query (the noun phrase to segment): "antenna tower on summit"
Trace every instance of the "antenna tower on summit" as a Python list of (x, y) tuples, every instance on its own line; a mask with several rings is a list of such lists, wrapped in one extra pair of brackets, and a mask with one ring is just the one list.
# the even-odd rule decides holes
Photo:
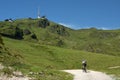
[(38, 7), (38, 20), (40, 17), (40, 11)]

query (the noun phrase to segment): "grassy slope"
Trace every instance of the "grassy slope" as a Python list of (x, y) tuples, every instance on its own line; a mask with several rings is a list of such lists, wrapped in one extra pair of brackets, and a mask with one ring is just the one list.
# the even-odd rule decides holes
[(22, 59), (20, 54), (14, 51), (10, 51), (10, 49), (6, 47), (5, 46), (3, 41), (0, 35), (0, 64), (2, 64), (6, 66), (6, 67), (10, 66), (14, 66), (18, 64), (21, 64), (22, 62), (22, 60), (20, 59)]
[[(33, 33), (35, 33), (39, 41), (33, 40), (35, 43), (29, 42), (28, 41), (33, 41), (31, 39), (27, 37), (25, 37), (29, 39), (26, 39), (27, 41), (22, 40), (16, 40), (12, 39), (4, 38), (4, 42), (7, 47), (8, 47), (10, 52), (13, 53), (17, 53), (22, 55), (26, 64), (31, 65), (29, 66), (23, 66), (22, 70), (26, 71), (29, 70), (42, 72), (47, 76), (38, 76), (42, 79), (45, 80), (64, 80), (61, 78), (65, 78), (65, 76), (69, 76), (65, 79), (67, 80), (71, 80), (68, 77), (71, 75), (64, 74), (57, 71), (55, 70), (72, 69), (76, 69), (81, 68), (81, 62), (84, 58), (85, 59), (88, 61), (88, 69), (91, 69), (105, 72), (118, 75), (120, 74), (119, 70), (120, 68), (114, 69), (107, 69), (110, 67), (116, 66), (120, 66), (120, 57), (117, 57), (120, 55), (120, 51), (119, 47), (120, 43), (119, 40), (120, 30), (102, 30), (92, 29), (74, 30), (67, 28), (65, 33), (70, 33), (67, 35), (59, 35), (56, 31), (60, 29), (61, 30), (63, 26), (61, 26), (57, 27), (58, 24), (51, 22), (50, 25), (45, 28), (38, 27), (38, 21), (40, 20), (34, 19), (36, 20), (21, 19), (20, 20), (16, 20), (16, 21), (12, 23), (6, 22), (1, 22), (0, 25), (1, 31), (5, 29), (10, 27), (10, 26), (14, 27), (18, 27), (22, 29), (28, 29)], [(54, 47), (58, 45), (59, 40), (61, 40), (65, 43), (61, 46), (63, 48)], [(55, 27), (53, 26), (54, 24), (57, 28), (54, 29), (51, 27)], [(97, 54), (95, 53), (88, 53), (91, 52), (97, 52)], [(109, 56), (111, 55), (117, 55), (115, 56)], [(53, 30), (54, 31), (50, 31), (52, 28)], [(105, 53), (103, 54), (98, 54), (100, 53)], [(78, 50), (82, 50), (83, 51), (78, 51)]]
[[(58, 46), (59, 41), (61, 41), (64, 43), (60, 46), (64, 48), (65, 48), (81, 50), (92, 52), (99, 53), (107, 54), (111, 55), (120, 56), (120, 48), (119, 50), (120, 41), (119, 43), (120, 37), (120, 30), (98, 30), (94, 28), (88, 29), (75, 30), (67, 28), (66, 27), (53, 22), (49, 21), (48, 20), (44, 21), (44, 19), (18, 19), (20, 20), (15, 20), (15, 21), (11, 23), (9, 22), (0, 22), (0, 30), (1, 32), (5, 30), (7, 31), (4, 33), (8, 32), (8, 34), (13, 33), (11, 32), (15, 33), (14, 32), (13, 30), (9, 31), (10, 30), (6, 28), (15, 27), (19, 27), (19, 28), (24, 30), (26, 29), (30, 30), (32, 34), (34, 33), (37, 37), (39, 43), (48, 45), (57, 46)], [(32, 41), (32, 38), (31, 40), (30, 35), (26, 35), (22, 37), (24, 38), (24, 40)], [(49, 26), (42, 27), (46, 21), (47, 22), (51, 23), (50, 24)], [(65, 31), (61, 29), (64, 29), (61, 27), (64, 27)], [(44, 22), (39, 22), (43, 20)], [(59, 32), (60, 30), (60, 34)], [(33, 41), (35, 41), (34, 39)], [(66, 34), (68, 35), (65, 35)]]
[(120, 44), (119, 40), (120, 30), (105, 30), (89, 29), (80, 29), (82, 30), (70, 31), (70, 36), (66, 39), (68, 39), (66, 42), (69, 46), (70, 47), (74, 49), (82, 50), (92, 52), (107, 54), (112, 55), (119, 56), (120, 54), (119, 44)]
[[(36, 77), (39, 80), (64, 80), (62, 79), (67, 80), (72, 80), (72, 75), (65, 73), (57, 71), (55, 71), (57, 70), (50, 67), (52, 66), (49, 66), (49, 64), (52, 65), (54, 64), (54, 62), (48, 63), (51, 62), (46, 59), (45, 60), (45, 56), (47, 57), (50, 55), (46, 55), (40, 56), (43, 54), (39, 54), (39, 52), (42, 53), (46, 53), (46, 50), (45, 52), (40, 50), (36, 49), (36, 47), (33, 48), (32, 46), (34, 46), (37, 44), (21, 41), (15, 40), (4, 38), (4, 42), (6, 45), (4, 46), (9, 47), (9, 49), (11, 53), (15, 52), (23, 56), (22, 57), (23, 60), (22, 61), (21, 59), (22, 63), (26, 63), (22, 65), (22, 64), (15, 65), (14, 68), (17, 70), (19, 70), (26, 74), (28, 74), (32, 77)], [(10, 61), (11, 62), (20, 60), (16, 57), (16, 59), (14, 59), (12, 58), (13, 61)], [(30, 75), (32, 74), (29, 74), (29, 72), (34, 72), (34, 74)], [(11, 60), (11, 58), (8, 58), (8, 60)], [(10, 65), (10, 66), (14, 67), (11, 65)], [(43, 49), (45, 49), (44, 47)], [(9, 61), (7, 62), (9, 63)], [(38, 73), (40, 74), (37, 74)]]
[[(35, 43), (31, 43), (31, 42), (15, 40), (6, 38), (4, 38), (4, 41), (7, 47), (11, 48), (13, 50), (19, 52), (22, 56), (23, 54), (24, 59), (26, 63), (32, 66), (30, 69), (34, 71), (48, 70), (48, 72), (52, 70), (52, 73), (55, 70), (72, 69), (77, 69), (81, 68), (81, 62), (84, 58), (85, 59), (88, 61), (88, 69), (96, 70), (101, 71), (108, 73), (115, 74), (119, 76), (120, 72), (119, 71), (120, 68), (114, 69), (109, 69), (109, 67), (118, 66), (120, 66), (120, 57), (107, 55), (92, 53), (87, 52), (83, 51), (74, 50), (70, 49), (65, 49), (51, 46), (43, 45)], [(53, 77), (57, 76), (59, 75), (53, 75)], [(62, 73), (59, 74), (62, 75)], [(62, 79), (57, 79), (60, 80)]]

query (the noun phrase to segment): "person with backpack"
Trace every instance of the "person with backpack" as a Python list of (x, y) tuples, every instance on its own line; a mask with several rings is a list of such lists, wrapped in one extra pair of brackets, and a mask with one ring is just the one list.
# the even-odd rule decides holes
[(82, 68), (83, 72), (87, 72), (87, 62), (88, 61), (84, 60), (82, 62)]

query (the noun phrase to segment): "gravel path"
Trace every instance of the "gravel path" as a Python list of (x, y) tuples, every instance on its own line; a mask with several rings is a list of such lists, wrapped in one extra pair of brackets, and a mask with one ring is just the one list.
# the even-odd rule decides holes
[(63, 70), (66, 72), (70, 73), (74, 75), (74, 80), (113, 80), (111, 77), (104, 73), (95, 71), (90, 71), (92, 70), (87, 71), (87, 73), (86, 73), (81, 70)]

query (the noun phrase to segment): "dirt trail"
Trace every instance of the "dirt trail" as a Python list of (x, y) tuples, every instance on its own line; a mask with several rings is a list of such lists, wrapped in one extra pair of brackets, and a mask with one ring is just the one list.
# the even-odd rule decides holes
[(81, 70), (63, 70), (66, 72), (70, 73), (74, 75), (74, 80), (115, 80), (113, 79), (109, 76), (104, 73), (95, 71), (90, 71), (92, 70), (87, 71), (87, 73), (86, 73)]

